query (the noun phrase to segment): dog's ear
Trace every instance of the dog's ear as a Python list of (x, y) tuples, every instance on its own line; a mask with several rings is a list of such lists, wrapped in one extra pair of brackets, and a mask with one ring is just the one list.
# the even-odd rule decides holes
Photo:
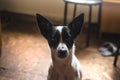
[(51, 35), (52, 25), (46, 18), (45, 18), (41, 15), (40, 14), (36, 14), (37, 19), (37, 23), (40, 31), (43, 36), (44, 36), (47, 40), (50, 33)]
[(73, 20), (68, 26), (70, 30), (70, 31), (74, 38), (76, 38), (77, 35), (81, 32), (82, 26), (84, 22), (84, 14), (83, 13), (81, 14), (77, 17), (74, 19)]

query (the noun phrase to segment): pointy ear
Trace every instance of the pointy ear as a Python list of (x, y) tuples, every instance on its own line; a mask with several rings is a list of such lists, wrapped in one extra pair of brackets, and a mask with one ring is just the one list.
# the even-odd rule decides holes
[(76, 38), (77, 35), (81, 32), (82, 26), (84, 22), (84, 14), (83, 13), (81, 14), (72, 21), (68, 26), (70, 30), (70, 31), (74, 38)]
[(37, 19), (37, 23), (40, 31), (43, 36), (44, 36), (47, 40), (50, 33), (51, 35), (52, 25), (46, 18), (45, 18), (41, 15), (40, 14), (36, 14)]

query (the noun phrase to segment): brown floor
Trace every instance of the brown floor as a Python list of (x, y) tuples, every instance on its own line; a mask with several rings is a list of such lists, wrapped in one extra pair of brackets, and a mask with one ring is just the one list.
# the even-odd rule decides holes
[[(46, 80), (47, 73), (49, 66), (51, 58), (50, 55), (50, 50), (49, 50), (47, 42), (39, 33), (35, 23), (22, 21), (15, 21), (17, 22), (12, 22), (5, 27), (2, 31), (2, 55), (0, 59), (0, 67), (4, 67), (1, 69), (0, 70), (0, 80)], [(78, 36), (78, 37), (76, 40), (76, 55), (78, 58), (82, 66), (83, 70), (83, 80), (120, 80), (120, 57), (118, 61), (118, 66), (116, 69), (113, 65), (113, 61), (114, 57), (105, 57), (101, 56), (98, 50), (97, 50), (100, 44), (101, 43), (97, 40), (96, 40), (94, 36), (92, 37), (90, 47), (88, 48), (85, 47), (85, 36), (83, 31), (82, 34)]]

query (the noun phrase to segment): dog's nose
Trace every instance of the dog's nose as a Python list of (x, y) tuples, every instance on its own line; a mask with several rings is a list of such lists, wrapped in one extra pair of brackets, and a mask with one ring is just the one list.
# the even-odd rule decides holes
[(58, 50), (58, 57), (63, 58), (65, 58), (67, 55), (67, 50)]

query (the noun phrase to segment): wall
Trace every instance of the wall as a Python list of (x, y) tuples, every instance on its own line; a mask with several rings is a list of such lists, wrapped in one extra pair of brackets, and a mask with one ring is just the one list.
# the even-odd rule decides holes
[[(64, 9), (64, 0), (2, 0), (4, 5), (4, 10), (15, 12), (27, 14), (34, 15), (37, 13), (39, 13), (50, 18), (51, 19), (55, 19), (59, 21), (63, 21)], [(87, 14), (84, 15), (86, 15), (85, 19), (87, 22), (88, 10), (88, 6), (79, 6), (77, 11), (77, 15), (78, 15), (83, 12)], [(73, 5), (69, 5), (69, 10), (68, 15), (69, 13), (68, 17), (70, 21), (72, 17)], [(97, 19), (97, 14), (96, 16), (97, 12), (97, 7), (94, 7), (93, 12), (94, 10), (93, 15), (93, 19), (91, 20), (95, 22)]]
[[(39, 13), (45, 16), (51, 20), (55, 20), (60, 22), (63, 23), (64, 7), (64, 0), (0, 0), (0, 10), (5, 10), (13, 12), (21, 13), (25, 14), (34, 15), (37, 13)], [(118, 21), (120, 21), (119, 19), (120, 15), (118, 14), (120, 14), (120, 10), (117, 9), (120, 9), (119, 4), (117, 5), (112, 3), (116, 2), (114, 3), (120, 3), (120, 1), (118, 0), (104, 0), (105, 3), (103, 4), (102, 17), (102, 26), (101, 31), (104, 32), (108, 32), (119, 33), (120, 31), (119, 32), (120, 28), (119, 25), (120, 25)], [(83, 12), (85, 13), (85, 21), (89, 20), (88, 19), (88, 8), (89, 10), (88, 6), (80, 6), (82, 5), (78, 6), (77, 15), (78, 15)], [(97, 21), (97, 13), (98, 9), (96, 8), (99, 8), (94, 6), (93, 8), (92, 21), (95, 22)], [(68, 16), (70, 22), (72, 18), (73, 5), (71, 3), (69, 6), (69, 9)], [(114, 22), (113, 20), (114, 18)]]
[(0, 18), (0, 57), (1, 55), (1, 48), (2, 44), (1, 35), (1, 15)]
[(103, 4), (102, 20), (102, 24), (101, 29), (102, 32), (111, 33), (120, 34), (120, 9), (119, 11), (120, 7), (120, 3), (116, 2), (118, 3), (114, 2), (107, 2)]

